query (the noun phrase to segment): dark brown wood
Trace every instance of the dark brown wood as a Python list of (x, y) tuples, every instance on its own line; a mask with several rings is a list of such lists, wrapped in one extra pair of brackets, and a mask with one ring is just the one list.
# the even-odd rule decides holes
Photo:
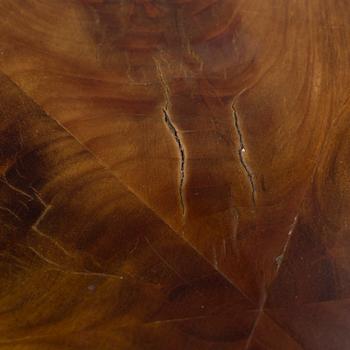
[(69, 349), (114, 350), (140, 349), (350, 350), (350, 226), (350, 121), (349, 117), (350, 55), (350, 3), (342, 0), (0, 0), (0, 349), (37, 350)]

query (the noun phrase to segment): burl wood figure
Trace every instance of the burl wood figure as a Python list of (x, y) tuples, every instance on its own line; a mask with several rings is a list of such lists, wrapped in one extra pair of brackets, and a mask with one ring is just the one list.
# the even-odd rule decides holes
[(350, 2), (346, 0), (0, 0), (0, 350), (350, 350)]

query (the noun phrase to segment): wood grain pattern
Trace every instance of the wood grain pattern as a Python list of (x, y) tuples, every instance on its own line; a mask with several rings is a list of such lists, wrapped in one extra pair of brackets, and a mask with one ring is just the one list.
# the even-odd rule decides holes
[(0, 0), (0, 233), (0, 349), (140, 349), (345, 350), (350, 348), (348, 301), (350, 294), (350, 169), (349, 107), (350, 65), (350, 5), (344, 0), (14, 0)]

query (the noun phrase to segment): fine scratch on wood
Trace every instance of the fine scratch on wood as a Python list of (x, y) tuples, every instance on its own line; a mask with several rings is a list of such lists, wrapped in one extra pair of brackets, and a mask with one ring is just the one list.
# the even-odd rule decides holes
[(31, 246), (26, 247), (33, 252), (38, 257), (49, 265), (50, 265), (54, 266), (58, 268), (62, 268), (62, 266), (51, 260), (43, 255), (39, 252), (33, 247)]
[(56, 270), (63, 273), (73, 274), (74, 275), (90, 276), (108, 278), (122, 280), (125, 278), (125, 277), (121, 275), (117, 275), (109, 273), (98, 272), (88, 271), (79, 271), (65, 270), (59, 269), (61, 270)]
[(77, 275), (86, 275), (97, 276), (111, 278), (115, 278), (120, 280), (124, 279), (124, 276), (120, 275), (111, 274), (111, 273), (96, 272), (83, 270), (83, 271), (68, 270), (63, 266), (48, 258), (39, 252), (33, 247), (32, 246), (28, 246), (26, 247), (30, 250), (43, 261), (47, 264), (54, 267), (55, 268), (51, 268), (51, 270), (59, 271), (59, 272)]
[(7, 185), (9, 188), (18, 193), (30, 199), (31, 201), (33, 198), (33, 197), (27, 193), (11, 184), (8, 180), (5, 174), (4, 174), (0, 177), (0, 181)]
[(249, 350), (257, 328), (262, 316), (263, 316), (265, 306), (267, 298), (267, 294), (266, 289), (264, 289), (262, 295), (259, 307), (257, 316), (254, 322), (253, 326), (251, 330), (245, 346), (244, 350)]
[(160, 259), (166, 266), (180, 278), (183, 282), (187, 283), (187, 282), (173, 266), (169, 264), (169, 263), (154, 247), (146, 236), (144, 238), (147, 243), (151, 249)]
[(53, 209), (52, 208), (52, 205), (46, 205), (45, 209), (43, 210), (41, 214), (36, 221), (32, 226), (33, 229), (36, 229), (47, 214), (49, 210)]
[(3, 211), (7, 212), (9, 214), (15, 218), (16, 218), (17, 221), (21, 221), (21, 219), (15, 212), (10, 209), (6, 207), (0, 206), (0, 210)]
[(75, 257), (69, 252), (57, 241), (52, 237), (47, 234), (46, 234), (40, 230), (39, 230), (37, 226), (32, 226), (33, 231), (37, 233), (40, 236), (48, 240), (59, 249), (66, 255), (69, 257), (74, 259)]
[[(258, 313), (252, 329), (248, 338), (245, 348), (245, 350), (249, 350), (258, 325), (264, 312), (264, 310), (268, 295), (266, 289), (263, 290), (263, 291), (261, 300)], [(280, 256), (276, 258), (276, 263), (278, 264), (277, 268), (277, 272), (280, 269), (281, 265), (284, 260), (286, 251), (287, 251), (292, 236), (298, 220), (298, 213), (294, 218), (293, 222), (288, 232), (288, 237), (286, 242), (283, 248), (283, 252)]]
[(238, 153), (240, 161), (241, 164), (247, 176), (249, 183), (250, 183), (252, 200), (254, 207), (256, 204), (256, 192), (253, 175), (248, 165), (245, 160), (244, 154), (246, 151), (244, 144), (243, 136), (240, 128), (238, 120), (238, 116), (233, 104), (232, 105), (232, 114), (234, 122), (235, 129), (239, 140), (239, 148)]
[(287, 239), (283, 247), (282, 253), (277, 257), (276, 256), (275, 261), (277, 265), (277, 272), (278, 272), (285, 258), (285, 255), (289, 246), (292, 236), (298, 220), (298, 213), (294, 218), (293, 222), (290, 229), (288, 233)]
[(196, 316), (181, 318), (168, 319), (151, 321), (143, 323), (146, 325), (157, 325), (170, 323), (183, 322), (195, 320), (197, 320), (209, 319), (215, 316), (207, 315), (203, 315), (199, 316)]
[(35, 196), (40, 202), (44, 207), (47, 207), (48, 205), (41, 196), (38, 190), (32, 186), (31, 187), (31, 188), (33, 191), (35, 195)]

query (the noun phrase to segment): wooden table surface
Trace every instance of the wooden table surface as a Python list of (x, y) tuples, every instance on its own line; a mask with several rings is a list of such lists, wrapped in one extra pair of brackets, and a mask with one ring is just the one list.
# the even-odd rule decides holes
[(350, 0), (0, 0), (0, 350), (350, 350)]

